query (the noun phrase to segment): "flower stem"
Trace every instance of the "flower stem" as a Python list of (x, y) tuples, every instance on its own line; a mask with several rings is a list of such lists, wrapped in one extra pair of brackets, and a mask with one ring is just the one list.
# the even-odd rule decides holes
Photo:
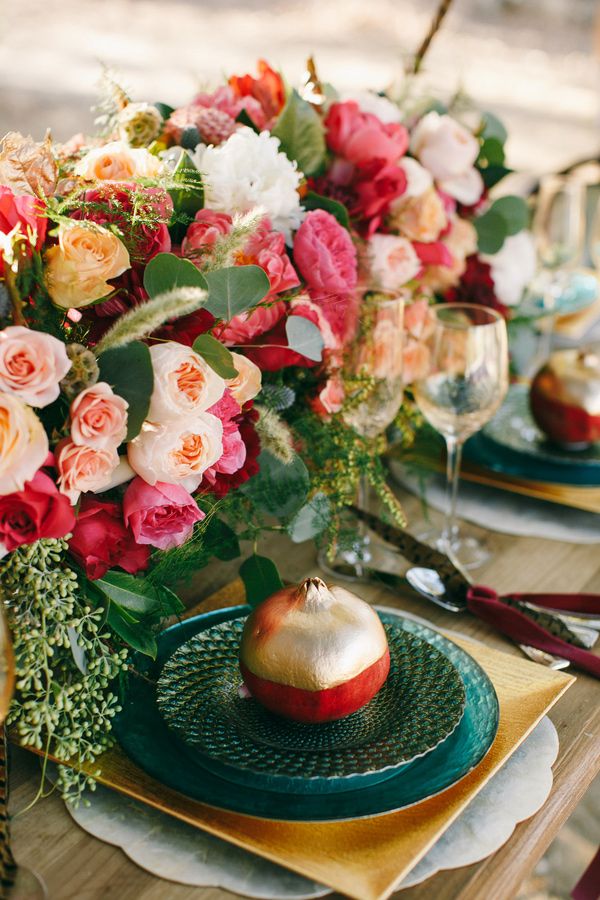
[(15, 274), (10, 267), (6, 266), (4, 275), (6, 286), (10, 299), (12, 307), (13, 324), (27, 327), (28, 325), (23, 313), (23, 303), (16, 284), (16, 278)]

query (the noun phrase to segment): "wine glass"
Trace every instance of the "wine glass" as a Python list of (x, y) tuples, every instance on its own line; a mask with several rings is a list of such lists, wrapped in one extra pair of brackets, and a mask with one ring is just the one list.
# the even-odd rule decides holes
[[(357, 333), (350, 345), (346, 348), (343, 373), (346, 393), (346, 400), (343, 418), (360, 436), (373, 441), (373, 453), (377, 452), (375, 442), (395, 418), (403, 400), (403, 339), (404, 295), (381, 292), (370, 292), (365, 295), (360, 310)], [(365, 568), (372, 560), (372, 544), (363, 524), (353, 525), (351, 547), (338, 547), (333, 561), (321, 553), (319, 559), (321, 567), (328, 572), (355, 581), (365, 577)], [(356, 500), (358, 508), (368, 508), (369, 483), (364, 473), (360, 478)]]
[(475, 568), (489, 558), (485, 548), (473, 537), (460, 537), (456, 520), (456, 504), (462, 449), (464, 442), (487, 422), (499, 408), (508, 388), (508, 342), (505, 321), (495, 310), (472, 304), (442, 304), (433, 308), (435, 324), (427, 345), (430, 354), (428, 373), (413, 384), (415, 399), (426, 420), (445, 438), (447, 449), (447, 505), (443, 532), (421, 536), (466, 568)]
[(536, 241), (539, 261), (545, 275), (543, 287), (543, 307), (548, 320), (543, 330), (544, 338), (539, 355), (541, 361), (549, 356), (551, 350), (555, 317), (558, 302), (567, 285), (568, 273), (567, 269), (578, 261), (582, 252), (585, 229), (585, 192), (583, 183), (577, 179), (556, 175), (548, 175), (541, 180), (533, 222), (533, 230)]
[(600, 272), (600, 195), (599, 195), (592, 220), (589, 239), (589, 254), (595, 269)]

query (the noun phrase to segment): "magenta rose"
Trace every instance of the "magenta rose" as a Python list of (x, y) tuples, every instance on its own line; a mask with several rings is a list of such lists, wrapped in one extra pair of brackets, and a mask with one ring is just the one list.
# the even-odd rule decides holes
[[(0, 233), (9, 234), (17, 225), (19, 233), (25, 237), (32, 247), (39, 250), (44, 242), (47, 228), (47, 218), (44, 214), (45, 204), (37, 198), (27, 195), (16, 195), (7, 187), (0, 184)], [(0, 251), (0, 275), (2, 274), (4, 261)]]
[(324, 210), (318, 209), (308, 213), (296, 234), (294, 242), (294, 260), (309, 289), (334, 293), (344, 293), (353, 291), (357, 283), (357, 259), (356, 250), (348, 231), (337, 220), (334, 216)]
[(139, 545), (135, 540), (132, 531), (124, 524), (120, 505), (116, 503), (99, 501), (90, 496), (84, 496), (80, 508), (76, 525), (69, 543), (69, 550), (78, 563), (83, 567), (88, 578), (94, 580), (102, 577), (111, 567), (118, 566), (130, 574), (134, 574), (147, 568), (150, 552), (148, 547)]
[(409, 139), (407, 129), (399, 123), (383, 123), (375, 114), (362, 112), (354, 100), (341, 103), (333, 103), (325, 121), (327, 132), (327, 142), (331, 150), (353, 163), (358, 165), (377, 159), (389, 164), (396, 163), (405, 153), (408, 147)]
[(138, 544), (148, 544), (163, 550), (167, 550), (185, 543), (192, 533), (195, 523), (202, 520), (205, 514), (200, 510), (191, 495), (180, 485), (158, 482), (153, 486), (149, 485), (141, 477), (136, 477), (129, 485), (125, 493), (123, 501), (124, 521), (131, 529)]
[(67, 498), (59, 492), (53, 480), (39, 469), (30, 482), (25, 483), (24, 490), (0, 497), (0, 557), (20, 546), (32, 543), (43, 538), (60, 538), (71, 532), (75, 524), (75, 515)]

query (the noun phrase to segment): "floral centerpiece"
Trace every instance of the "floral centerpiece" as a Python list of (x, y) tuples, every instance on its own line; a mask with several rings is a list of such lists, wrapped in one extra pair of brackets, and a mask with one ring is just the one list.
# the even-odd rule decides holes
[[(244, 541), (253, 549), (239, 568), (251, 600), (256, 603), (282, 584), (275, 564), (256, 551), (262, 533), (284, 529), (294, 541), (339, 539), (341, 516), (365, 471), (390, 514), (402, 522), (402, 512), (388, 488), (376, 445), (354, 431), (346, 414), (368, 393), (374, 372), (347, 373), (344, 350), (355, 337), (360, 306), (369, 292), (402, 292), (406, 300), (405, 379), (408, 384), (425, 366), (430, 303), (464, 296), (497, 306), (513, 303), (520, 289), (509, 270), (515, 242), (521, 241), (527, 210), (515, 196), (491, 201), (489, 191), (505, 173), (502, 126), (492, 115), (455, 117), (435, 103), (420, 109), (378, 94), (339, 95), (312, 70), (300, 92), (286, 89), (280, 75), (262, 61), (256, 75), (238, 76), (180, 108), (132, 101), (110, 81), (97, 136), (57, 145), (9, 133), (0, 146), (0, 525), (1, 583), (15, 642), (18, 687), (9, 718), (23, 744), (74, 762), (91, 761), (106, 747), (132, 649), (154, 656), (156, 628), (183, 607), (173, 590), (211, 560), (241, 557)], [(62, 792), (77, 797), (82, 778), (65, 766), (60, 773)], [(405, 406), (398, 423), (408, 440), (413, 414)]]

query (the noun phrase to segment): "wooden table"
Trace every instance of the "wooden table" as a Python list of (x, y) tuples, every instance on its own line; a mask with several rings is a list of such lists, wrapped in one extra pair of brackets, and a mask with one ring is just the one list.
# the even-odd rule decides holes
[[(554, 768), (554, 785), (550, 796), (540, 813), (518, 826), (510, 839), (496, 854), (475, 865), (441, 873), (420, 886), (398, 893), (402, 900), (503, 900), (512, 898), (600, 770), (600, 683), (580, 674), (577, 682), (550, 712), (560, 738), (560, 754)], [(13, 820), (14, 851), (18, 861), (37, 870), (47, 882), (50, 900), (193, 900), (223, 900), (236, 896), (220, 889), (191, 888), (161, 880), (136, 867), (119, 849), (96, 840), (75, 825), (58, 797), (53, 794)], [(477, 576), (500, 591), (600, 591), (600, 553), (597, 545), (584, 546), (488, 533), (486, 537), (493, 555), (490, 563)], [(521, 653), (507, 641), (467, 614), (458, 618), (422, 600), (395, 596), (384, 589), (369, 586), (363, 593), (368, 600), (402, 608), (427, 618), (436, 625), (461, 631), (509, 653)], [(34, 796), (39, 783), (39, 761), (26, 751), (12, 749), (11, 804), (13, 813), (25, 807)], [(292, 546), (278, 538), (265, 549), (277, 560), (284, 577), (295, 580), (318, 571), (311, 545)], [(236, 565), (220, 565), (200, 572), (196, 591), (189, 592), (190, 602), (196, 602), (235, 577)], [(413, 520), (419, 517), (418, 503), (410, 498), (406, 502), (407, 511)]]

